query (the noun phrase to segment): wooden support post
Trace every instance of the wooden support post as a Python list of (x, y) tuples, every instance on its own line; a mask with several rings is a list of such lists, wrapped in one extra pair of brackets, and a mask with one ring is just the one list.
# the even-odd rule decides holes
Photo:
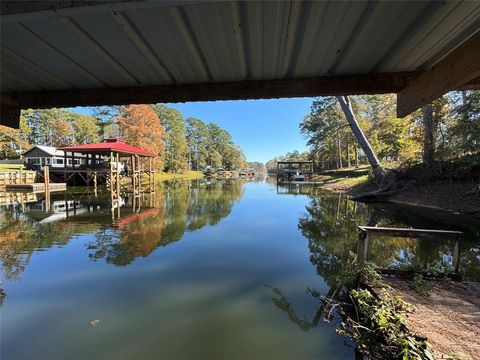
[(99, 196), (98, 195), (97, 188), (97, 171), (94, 171), (93, 174), (94, 190), (95, 197)]
[(480, 32), (477, 32), (428, 70), (421, 74), (418, 78), (411, 82), (397, 94), (397, 117), (404, 117), (417, 109), (441, 96), (447, 92), (458, 88), (476, 79), (480, 76)]
[(368, 234), (366, 230), (360, 229), (359, 230), (359, 235), (357, 245), (357, 262), (360, 268), (366, 260), (368, 248), (367, 244)]
[(49, 167), (45, 165), (44, 170), (45, 197), (46, 207), (46, 211), (50, 211), (50, 184), (49, 171)]
[(113, 154), (114, 153), (110, 152), (110, 167), (109, 184), (111, 196), (112, 204), (113, 207), (114, 190), (115, 192), (113, 185)]
[[(153, 187), (153, 191), (155, 191), (155, 173), (154, 162), (152, 159), (152, 179)], [(197, 166), (197, 171), (198, 169), (198, 164)]]
[(45, 193), (48, 193), (49, 187), (49, 183), (48, 185), (49, 179), (49, 170), (48, 166), (45, 166), (44, 169), (44, 175), (43, 173), (44, 179)]
[(134, 155), (131, 155), (131, 176), (132, 186), (133, 194), (135, 195), (136, 190), (135, 177), (135, 164)]
[(151, 191), (153, 187), (152, 174), (152, 158), (149, 158), (149, 174), (148, 172), (149, 180), (150, 188), (149, 190)]
[(137, 173), (138, 183), (138, 192), (140, 195), (142, 184), (142, 174), (141, 170), (140, 159), (138, 155), (136, 155), (138, 171)]
[(120, 165), (119, 158), (119, 153), (116, 153), (116, 188), (117, 198), (121, 197), (120, 196), (120, 172), (119, 163)]

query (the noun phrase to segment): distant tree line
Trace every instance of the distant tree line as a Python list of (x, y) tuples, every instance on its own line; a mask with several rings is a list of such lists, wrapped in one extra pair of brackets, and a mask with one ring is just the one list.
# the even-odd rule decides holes
[(266, 171), (265, 164), (261, 162), (247, 162), (246, 168), (253, 170), (257, 173), (263, 173)]
[[(449, 93), (404, 118), (396, 118), (396, 98), (394, 94), (379, 95), (353, 96), (349, 98), (352, 109), (361, 128), (367, 137), (372, 149), (382, 162), (406, 163), (423, 162), (430, 165), (436, 161), (456, 161), (461, 159), (472, 165), (480, 165), (480, 91), (462, 91)], [(300, 124), (300, 131), (306, 139), (309, 151), (301, 154), (296, 151), (270, 160), (266, 165), (268, 169), (274, 169), (278, 160), (313, 160), (317, 171), (354, 166), (367, 162), (365, 155), (351, 129), (336, 97), (319, 97), (313, 101), (310, 111)]]
[(107, 137), (120, 137), (130, 144), (159, 154), (155, 161), (158, 168), (168, 172), (184, 172), (188, 170), (201, 170), (208, 166), (230, 170), (247, 166), (242, 149), (234, 143), (230, 134), (214, 123), (207, 124), (196, 118), (184, 118), (179, 111), (164, 105), (151, 105), (105, 106), (91, 108), (92, 115), (83, 115), (64, 109), (27, 110), (22, 112), (19, 130), (0, 126), (0, 158), (18, 158), (23, 151), (36, 144), (59, 147), (68, 145), (98, 142)]

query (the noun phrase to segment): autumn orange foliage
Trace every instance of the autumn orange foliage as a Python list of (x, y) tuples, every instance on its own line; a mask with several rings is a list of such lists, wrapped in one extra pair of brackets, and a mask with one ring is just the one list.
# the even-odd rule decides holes
[(165, 136), (165, 131), (158, 116), (152, 108), (148, 105), (130, 105), (123, 109), (118, 119), (121, 137), (126, 142), (142, 149), (150, 151), (158, 154), (154, 162), (156, 169), (161, 169), (163, 165), (162, 158), (165, 148), (164, 138)]

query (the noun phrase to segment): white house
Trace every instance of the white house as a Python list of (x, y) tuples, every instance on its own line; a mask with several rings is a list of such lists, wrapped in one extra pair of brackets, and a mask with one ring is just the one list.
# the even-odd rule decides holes
[[(46, 165), (50, 166), (52, 168), (57, 168), (72, 167), (72, 159), (69, 155), (66, 160), (67, 163), (65, 165), (65, 154), (63, 150), (59, 150), (54, 147), (41, 145), (36, 145), (30, 149), (22, 154), (26, 162), (30, 164), (42, 167)], [(74, 161), (76, 166), (85, 165), (87, 160), (86, 155), (78, 153), (74, 153), (75, 158)]]

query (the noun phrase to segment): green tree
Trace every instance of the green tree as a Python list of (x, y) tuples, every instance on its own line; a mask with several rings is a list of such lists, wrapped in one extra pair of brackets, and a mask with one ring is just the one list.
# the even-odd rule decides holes
[(245, 157), (242, 150), (233, 143), (231, 135), (225, 130), (215, 124), (211, 123), (207, 125), (209, 133), (208, 146), (208, 164), (214, 167), (218, 167), (220, 166), (228, 170), (244, 166), (245, 162)]
[(99, 127), (95, 118), (88, 116), (79, 114), (73, 116), (74, 137), (74, 141), (76, 144), (80, 144), (95, 143), (100, 141), (99, 131)]
[(307, 144), (310, 148), (312, 153), (312, 158), (320, 168), (330, 168), (335, 167), (339, 168), (343, 166), (343, 161), (342, 143), (349, 138), (349, 132), (348, 125), (344, 117), (335, 97), (321, 97), (314, 100), (311, 107), (310, 113), (305, 117), (300, 125), (300, 130), (307, 140)]
[(169, 172), (180, 173), (188, 170), (188, 156), (189, 150), (186, 135), (186, 125), (182, 115), (178, 110), (162, 105), (152, 105), (153, 108), (162, 122), (166, 132), (165, 143), (164, 164), (165, 170)]
[(26, 137), (27, 141), (32, 144), (37, 144), (60, 147), (61, 146), (74, 144), (75, 138), (75, 132), (74, 121), (77, 115), (76, 113), (63, 109), (51, 108), (53, 109), (34, 110), (30, 109), (22, 112), (22, 116), (25, 122), (25, 125), (31, 130)]
[(208, 164), (213, 167), (215, 168), (219, 168), (222, 167), (222, 157), (220, 153), (215, 149), (211, 149), (208, 154)]
[(186, 135), (189, 148), (189, 156), (191, 164), (193, 169), (198, 170), (205, 168), (207, 165), (209, 153), (208, 154), (209, 131), (207, 125), (199, 119), (193, 118), (186, 118)]
[(469, 156), (474, 163), (480, 164), (480, 91), (463, 91), (449, 94), (451, 111), (450, 115), (444, 121), (440, 123), (439, 129), (440, 137), (440, 155), (444, 158), (455, 158)]
[(92, 114), (96, 121), (98, 126), (98, 135), (100, 139), (111, 137), (120, 137), (120, 132), (118, 124), (118, 118), (120, 115), (124, 106), (97, 106), (91, 108)]
[(231, 146), (229, 147), (228, 147), (226, 152), (224, 161), (226, 169), (231, 169), (231, 170), (244, 168), (246, 164), (246, 160), (243, 152), (241, 148), (237, 146)]

